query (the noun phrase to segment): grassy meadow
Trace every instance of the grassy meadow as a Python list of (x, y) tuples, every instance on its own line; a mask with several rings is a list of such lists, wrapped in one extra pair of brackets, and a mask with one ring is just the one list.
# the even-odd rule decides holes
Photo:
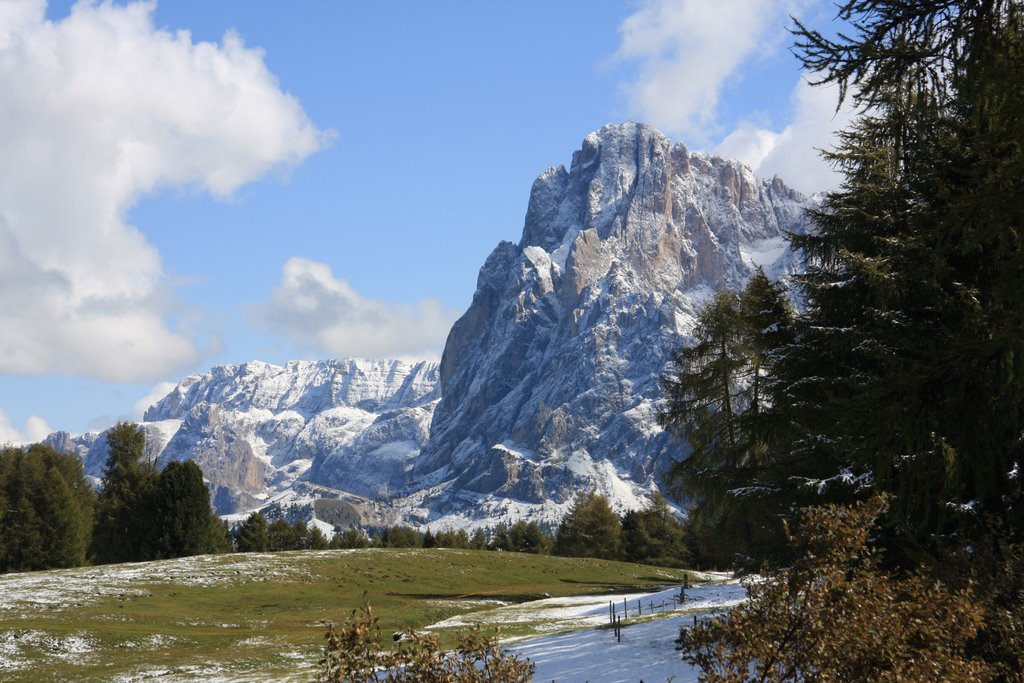
[[(343, 622), (366, 596), (381, 617), (384, 633), (407, 628), (420, 628), (454, 616), (492, 608), (497, 602), (516, 603), (545, 597), (615, 592), (682, 581), (684, 571), (600, 560), (452, 549), (369, 549), (205, 556), (165, 561), (0, 575), (0, 681), (57, 681), (214, 680), (223, 681), (312, 680), (322, 641), (322, 621)], [(537, 625), (526, 624), (502, 635), (526, 635)]]

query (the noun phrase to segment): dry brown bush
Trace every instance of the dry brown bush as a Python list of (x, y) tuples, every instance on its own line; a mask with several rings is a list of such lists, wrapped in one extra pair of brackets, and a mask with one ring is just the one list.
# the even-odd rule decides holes
[(379, 619), (368, 602), (340, 627), (326, 623), (324, 655), (318, 663), (320, 672), (317, 680), (329, 683), (525, 683), (531, 680), (534, 669), (533, 664), (501, 650), (496, 637), (485, 636), (477, 625), (459, 638), (459, 647), (453, 652), (443, 652), (436, 637), (412, 632), (400, 642), (394, 651), (383, 648)]
[(971, 658), (967, 648), (983, 624), (984, 611), (974, 598), (971, 585), (955, 592), (920, 574), (896, 575), (881, 569), (879, 554), (868, 545), (870, 530), (885, 504), (881, 497), (853, 507), (831, 506), (806, 510), (794, 538), (800, 560), (791, 567), (749, 584), (750, 600), (718, 619), (682, 631), (677, 642), (685, 660), (703, 668), (701, 680), (713, 683), (812, 681), (844, 683), (856, 681), (924, 683), (991, 681), (994, 673), (986, 663)]

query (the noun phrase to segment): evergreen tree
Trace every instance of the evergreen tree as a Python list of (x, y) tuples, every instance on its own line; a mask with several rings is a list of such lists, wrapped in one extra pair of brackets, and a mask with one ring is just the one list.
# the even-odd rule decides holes
[(230, 532), (230, 528), (226, 521), (222, 520), (215, 512), (210, 515), (208, 526), (208, 552), (215, 554), (227, 553), (233, 551), (233, 539)]
[(478, 550), (483, 550), (487, 548), (487, 539), (485, 531), (481, 528), (478, 527), (473, 533), (470, 542), (471, 547)]
[(272, 552), (298, 549), (300, 536), (297, 529), (283, 518), (279, 518), (270, 523), (268, 530), (268, 535), (269, 539), (268, 550)]
[(683, 526), (675, 517), (666, 500), (659, 493), (655, 493), (647, 509), (630, 511), (623, 516), (621, 533), (623, 556), (627, 561), (654, 564), (665, 566), (684, 566), (689, 563), (689, 553), (685, 543), (685, 537)]
[(308, 527), (302, 545), (305, 549), (316, 550), (323, 550), (329, 548), (329, 543), (327, 538), (318, 526), (314, 524)]
[(805, 486), (797, 493), (843, 501), (877, 490), (893, 493), (887, 533), (905, 557), (936, 557), (987, 528), (986, 520), (999, 519), (1002, 532), (1020, 539), (1024, 525), (1020, 477), (1014, 475), (1024, 458), (1020, 435), (1024, 430), (1024, 300), (1019, 294), (1024, 261), (1019, 236), (1024, 217), (1024, 124), (1022, 88), (1009, 86), (1024, 81), (1021, 4), (996, 0), (935, 1), (914, 3), (846, 2), (840, 13), (856, 29), (835, 39), (799, 26), (803, 61), (827, 82), (837, 82), (865, 111), (829, 157), (845, 175), (844, 184), (814, 216), (818, 231), (793, 239), (809, 266), (799, 280), (809, 307), (797, 326), (797, 338), (780, 366), (790, 423), (799, 426), (787, 448), (788, 468)]
[(153, 502), (158, 476), (155, 466), (143, 460), (145, 433), (135, 424), (121, 422), (107, 432), (108, 456), (103, 475), (103, 483), (97, 500), (92, 543), (92, 554), (96, 562), (105, 563), (147, 560), (153, 557), (154, 524), (155, 512)]
[(511, 528), (509, 532), (510, 547), (513, 551), (537, 554), (549, 552), (553, 543), (549, 535), (544, 533), (536, 521), (518, 520)]
[[(791, 341), (793, 315), (784, 288), (770, 281), (759, 268), (740, 294), (721, 291), (699, 312), (692, 345), (682, 349), (676, 356), (673, 370), (663, 379), (668, 406), (659, 417), (661, 424), (685, 436), (691, 454), (672, 468), (667, 477), (670, 487), (691, 500), (691, 532), (703, 561), (718, 565), (753, 564), (782, 546), (783, 530), (781, 515), (787, 508), (788, 488), (778, 475), (777, 449), (787, 426), (774, 395), (779, 385), (774, 377), (781, 353)], [(631, 531), (636, 530), (640, 519), (630, 519)]]
[(347, 528), (344, 533), (336, 533), (330, 541), (330, 547), (337, 549), (360, 549), (369, 547), (370, 543), (370, 539), (358, 529), (352, 528)]
[(605, 559), (618, 559), (620, 555), (620, 545), (621, 523), (605, 497), (593, 491), (578, 496), (558, 527), (553, 550), (556, 555), (579, 557), (595, 557)]
[(213, 537), (211, 533), (211, 519), (213, 512), (201, 469), (192, 460), (184, 462), (171, 461), (159, 475), (155, 489), (155, 556), (159, 558), (169, 558), (196, 555), (213, 551)]
[(236, 541), (237, 552), (266, 552), (270, 545), (270, 537), (266, 518), (258, 512), (252, 512), (240, 527)]
[(77, 456), (58, 452), (48, 446), (37, 444), (26, 449), (11, 447), (0, 450), (0, 498), (8, 501), (0, 513), (0, 571), (37, 569), (78, 566), (84, 564), (91, 531), (91, 523), (94, 495)]
[(511, 550), (511, 540), (509, 534), (509, 526), (502, 520), (495, 528), (493, 536), (490, 543), (490, 549), (494, 550), (507, 551)]

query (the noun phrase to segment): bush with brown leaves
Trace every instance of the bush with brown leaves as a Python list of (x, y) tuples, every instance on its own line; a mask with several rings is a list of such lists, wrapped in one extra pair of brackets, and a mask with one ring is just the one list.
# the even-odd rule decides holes
[(320, 672), (317, 680), (327, 683), (526, 683), (532, 679), (534, 664), (500, 650), (497, 638), (484, 635), (478, 626), (459, 637), (459, 647), (453, 652), (443, 652), (437, 637), (411, 632), (399, 642), (396, 649), (388, 650), (383, 647), (379, 619), (368, 602), (340, 627), (328, 623), (323, 657), (317, 662)]
[(885, 502), (877, 498), (853, 507), (831, 506), (805, 510), (794, 541), (800, 558), (792, 567), (748, 584), (749, 600), (723, 617), (682, 631), (677, 642), (685, 660), (702, 668), (701, 680), (716, 683), (807, 681), (833, 682), (866, 681), (934, 682), (939, 681), (979, 682), (992, 680), (993, 672), (985, 662), (970, 658), (967, 647), (983, 625), (984, 610), (975, 601), (970, 585), (955, 592), (921, 574), (896, 575), (881, 569), (879, 554), (868, 545), (869, 533)]

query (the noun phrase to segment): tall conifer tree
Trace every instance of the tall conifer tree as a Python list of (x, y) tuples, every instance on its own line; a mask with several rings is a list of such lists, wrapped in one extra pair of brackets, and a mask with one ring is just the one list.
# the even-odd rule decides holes
[(126, 562), (151, 559), (154, 555), (155, 527), (155, 495), (158, 476), (155, 465), (144, 461), (145, 433), (135, 424), (121, 422), (107, 432), (108, 456), (103, 476), (103, 483), (97, 502), (93, 538), (93, 556), (98, 563)]

